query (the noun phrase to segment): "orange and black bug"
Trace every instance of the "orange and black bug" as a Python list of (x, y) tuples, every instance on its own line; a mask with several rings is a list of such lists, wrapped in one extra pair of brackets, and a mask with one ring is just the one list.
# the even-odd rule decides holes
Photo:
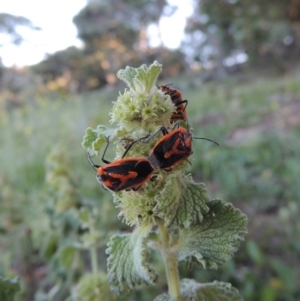
[[(161, 127), (157, 132), (153, 134), (150, 138), (154, 137), (156, 135), (161, 131), (163, 135), (156, 143), (149, 154), (148, 159), (153, 169), (159, 169), (170, 170), (181, 163), (181, 162), (189, 157), (193, 153), (192, 148), (192, 139), (202, 139), (207, 140), (213, 142), (218, 145), (215, 141), (205, 138), (193, 137), (191, 133), (186, 129), (182, 127), (178, 127), (179, 125), (177, 122), (170, 133), (165, 127)], [(147, 141), (143, 141), (145, 142), (149, 141), (149, 138)]]
[(192, 134), (184, 128), (182, 127), (175, 129), (169, 133), (165, 127), (161, 127), (160, 131), (165, 135), (159, 139), (152, 149), (149, 155), (148, 159), (151, 165), (155, 169), (160, 169), (169, 170), (178, 165), (184, 160), (186, 159), (193, 153), (192, 148)]
[(136, 191), (146, 182), (152, 177), (153, 169), (149, 162), (146, 158), (124, 158), (126, 151), (121, 159), (110, 162), (104, 159), (105, 154), (108, 147), (108, 142), (102, 156), (102, 160), (106, 165), (101, 166), (94, 164), (90, 156), (89, 152), (87, 152), (87, 159), (90, 164), (97, 172), (96, 178), (103, 186), (111, 190), (111, 191), (118, 192), (122, 190), (132, 190)]
[(160, 86), (161, 91), (164, 92), (165, 95), (169, 95), (173, 103), (176, 107), (176, 111), (172, 114), (171, 118), (171, 122), (175, 122), (179, 120), (182, 120), (187, 121), (186, 107), (188, 102), (188, 100), (184, 100), (182, 99), (182, 95), (180, 91), (173, 88), (171, 88), (167, 85), (164, 85)]

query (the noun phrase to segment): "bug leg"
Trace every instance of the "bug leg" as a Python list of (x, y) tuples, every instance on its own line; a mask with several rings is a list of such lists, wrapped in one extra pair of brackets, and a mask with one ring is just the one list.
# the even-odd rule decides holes
[(151, 135), (149, 134), (145, 136), (130, 143), (128, 147), (127, 146), (126, 150), (123, 155), (122, 158), (126, 157), (125, 156), (135, 143), (139, 142), (143, 142), (143, 143), (145, 142), (141, 141), (149, 137)]
[(107, 143), (105, 149), (103, 153), (102, 158), (101, 158), (104, 163), (107, 164), (111, 163), (111, 162), (105, 159), (104, 158), (106, 152), (109, 145), (109, 136), (107, 139)]
[(89, 163), (92, 167), (93, 169), (97, 171), (97, 169), (101, 166), (94, 164), (94, 162), (92, 160), (92, 159), (88, 151), (86, 153), (87, 159)]
[(199, 137), (193, 137), (193, 139), (200, 139), (209, 141), (214, 143), (218, 146), (220, 146), (218, 143), (213, 140), (207, 138)]
[(184, 111), (186, 109), (188, 102), (188, 100), (181, 100), (183, 101), (178, 101), (180, 102), (176, 103), (176, 105), (185, 104), (184, 107)]
[(138, 191), (142, 185), (141, 186), (134, 188), (131, 189), (134, 191)]

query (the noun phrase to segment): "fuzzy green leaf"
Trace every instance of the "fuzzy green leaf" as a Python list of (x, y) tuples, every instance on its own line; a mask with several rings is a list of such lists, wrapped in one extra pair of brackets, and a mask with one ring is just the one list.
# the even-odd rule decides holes
[(158, 296), (152, 301), (176, 301), (175, 299), (171, 297), (167, 294), (162, 294)]
[[(192, 279), (182, 279), (180, 285), (181, 283), (181, 299), (179, 300), (186, 301), (244, 301), (236, 288), (232, 287), (230, 283), (227, 283), (215, 281), (211, 283), (206, 283), (202, 284), (198, 283)], [(176, 301), (167, 294), (163, 294), (156, 297), (153, 301)]]
[(78, 217), (82, 224), (88, 224), (91, 218), (91, 213), (86, 207), (82, 207), (79, 212), (79, 213)]
[(58, 256), (60, 264), (61, 265), (68, 269), (70, 269), (75, 261), (76, 256), (77, 256), (79, 251), (83, 249), (82, 248), (81, 244), (77, 243), (78, 242), (74, 242), (60, 248), (58, 252)]
[(53, 233), (52, 234), (48, 234), (48, 238), (47, 236), (46, 239), (43, 245), (42, 251), (43, 257), (44, 257), (49, 260), (51, 259), (51, 258), (56, 252), (58, 248), (59, 242), (59, 236)]
[(108, 139), (111, 141), (115, 135), (115, 130), (111, 129), (108, 128), (102, 125), (98, 125), (96, 129), (88, 128), (86, 129), (86, 133), (84, 137), (83, 138), (82, 146), (89, 151), (91, 155), (98, 154), (102, 146), (106, 144)]
[(87, 149), (91, 148), (92, 143), (97, 139), (97, 133), (90, 127), (89, 126), (86, 130), (85, 134), (83, 138), (82, 146)]
[[(192, 279), (183, 279), (181, 282), (181, 293), (183, 297), (183, 300), (204, 301), (241, 301), (243, 300), (236, 288), (232, 287), (230, 283), (227, 283), (215, 281), (211, 283), (207, 283), (201, 284), (196, 282)], [(189, 296), (189, 299), (186, 297)]]
[(112, 291), (118, 293), (129, 293), (136, 285), (146, 284), (148, 285), (156, 283), (158, 277), (154, 270), (149, 267), (148, 260), (149, 255), (146, 243), (146, 238), (149, 232), (150, 228), (146, 229), (139, 227), (131, 234), (114, 235), (110, 240), (106, 252), (109, 255), (107, 263), (108, 277), (110, 285)]
[(197, 184), (193, 182), (189, 177), (177, 174), (170, 176), (164, 188), (155, 198), (157, 204), (153, 210), (154, 215), (158, 216), (165, 221), (165, 226), (168, 227), (177, 226), (187, 228), (194, 224), (202, 221), (204, 214), (208, 213), (209, 208), (206, 204), (209, 200), (206, 193), (206, 188), (203, 183)]
[(0, 276), (0, 300), (3, 301), (10, 301), (14, 300), (14, 297), (17, 292), (20, 291), (20, 285), (19, 281), (15, 278), (16, 279), (10, 279)]
[(233, 207), (232, 204), (226, 203), (220, 200), (213, 200), (207, 204), (210, 210), (201, 223), (193, 226), (189, 229), (181, 229), (179, 243), (181, 250), (179, 254), (179, 261), (186, 260), (190, 263), (199, 265), (199, 263), (205, 268), (216, 268), (229, 260), (237, 249), (241, 240), (243, 240), (243, 236), (247, 233), (246, 227), (247, 219), (245, 215), (241, 213), (241, 211)]
[(125, 82), (133, 92), (149, 93), (154, 85), (159, 75), (162, 70), (162, 65), (155, 61), (154, 63), (148, 67), (145, 64), (138, 68), (128, 67), (124, 68), (126, 69), (122, 69), (117, 73), (117, 77)]
[(109, 286), (106, 274), (101, 272), (95, 273), (86, 273), (81, 277), (76, 289), (76, 293), (77, 297), (76, 300), (85, 301), (113, 300), (117, 300), (116, 295), (110, 292)]

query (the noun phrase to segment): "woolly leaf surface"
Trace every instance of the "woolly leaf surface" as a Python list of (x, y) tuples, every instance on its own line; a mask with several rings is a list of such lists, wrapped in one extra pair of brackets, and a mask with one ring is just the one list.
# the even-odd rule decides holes
[(227, 283), (215, 281), (211, 283), (205, 283), (201, 284), (196, 282), (192, 279), (183, 279), (181, 282), (181, 293), (184, 297), (190, 295), (190, 299), (183, 298), (183, 300), (204, 301), (241, 301), (243, 300), (239, 293), (237, 289), (233, 287), (230, 283)]
[(129, 87), (129, 88), (135, 92), (150, 93), (151, 89), (155, 84), (157, 78), (162, 70), (162, 65), (155, 61), (154, 63), (148, 67), (144, 64), (138, 68), (128, 67), (122, 69), (117, 73), (117, 77), (125, 82)]
[(203, 183), (197, 184), (192, 181), (189, 177), (176, 174), (169, 177), (169, 179), (162, 191), (155, 197), (157, 204), (153, 210), (154, 214), (164, 220), (166, 227), (178, 226), (180, 227), (189, 228), (191, 225), (202, 221), (204, 214), (208, 213), (209, 209), (207, 205), (208, 199), (206, 192), (206, 188)]
[(122, 293), (126, 294), (133, 290), (136, 286), (144, 284), (150, 285), (156, 283), (158, 277), (154, 270), (149, 266), (148, 261), (149, 254), (147, 245), (146, 244), (146, 237), (150, 229), (146, 231), (142, 227), (138, 227), (133, 233), (129, 234), (114, 235), (110, 240), (106, 251), (109, 256), (107, 264), (108, 280), (109, 278), (110, 287), (112, 291), (119, 294)]
[(16, 279), (10, 279), (0, 276), (0, 300), (3, 301), (9, 301), (14, 300), (14, 297), (17, 292), (20, 291), (20, 285), (19, 281), (15, 278)]
[(223, 264), (231, 258), (238, 247), (245, 234), (247, 233), (246, 227), (247, 217), (238, 209), (234, 208), (232, 204), (226, 203), (220, 200), (214, 200), (206, 204), (209, 206), (209, 213), (205, 215), (202, 222), (192, 226), (190, 229), (181, 229), (180, 233), (179, 246), (180, 250), (179, 255), (179, 261), (184, 260), (191, 264), (199, 265), (205, 268), (216, 268)]

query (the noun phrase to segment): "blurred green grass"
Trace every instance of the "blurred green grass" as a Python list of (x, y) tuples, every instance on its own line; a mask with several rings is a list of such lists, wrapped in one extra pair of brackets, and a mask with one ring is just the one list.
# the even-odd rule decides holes
[[(194, 153), (192, 157), (192, 173), (196, 181), (202, 181), (208, 185), (208, 194), (213, 198), (221, 198), (228, 202), (232, 202), (249, 216), (249, 235), (234, 259), (220, 271), (197, 271), (192, 274), (202, 282), (216, 279), (231, 282), (239, 289), (246, 300), (297, 300), (300, 296), (297, 280), (300, 276), (296, 266), (300, 259), (300, 223), (295, 213), (300, 213), (298, 181), (300, 177), (300, 144), (299, 139), (300, 117), (300, 72), (288, 76), (276, 78), (254, 78), (245, 82), (230, 79), (220, 83), (199, 84), (196, 79), (180, 78), (172, 80), (173, 86), (181, 90), (185, 99), (189, 100), (187, 108), (189, 121), (196, 137), (206, 137), (218, 142), (220, 147), (203, 140), (194, 141)], [(46, 203), (45, 164), (48, 155), (55, 149), (60, 149), (67, 154), (71, 163), (69, 167), (76, 181), (80, 194), (88, 199), (101, 200), (103, 206), (110, 204), (110, 212), (115, 215), (112, 219), (117, 222), (117, 211), (114, 207), (109, 192), (104, 191), (96, 181), (94, 173), (86, 161), (84, 149), (80, 146), (86, 127), (95, 127), (99, 124), (109, 125), (109, 111), (118, 94), (118, 88), (113, 91), (100, 91), (75, 96), (47, 99), (36, 97), (25, 106), (8, 112), (2, 108), (0, 126), (1, 158), (0, 178), (1, 182), (0, 203), (0, 228), (3, 238), (0, 243), (0, 251), (3, 255), (0, 260), (0, 271), (13, 275), (18, 268), (11, 268), (14, 264), (15, 248), (24, 228), (32, 229), (36, 245), (39, 246), (40, 235), (48, 226), (47, 218), (44, 212)], [(104, 223), (109, 217), (103, 217), (103, 228), (112, 226)], [(187, 273), (191, 278), (191, 273), (184, 270), (183, 274)], [(108, 230), (117, 232), (117, 228)]]

